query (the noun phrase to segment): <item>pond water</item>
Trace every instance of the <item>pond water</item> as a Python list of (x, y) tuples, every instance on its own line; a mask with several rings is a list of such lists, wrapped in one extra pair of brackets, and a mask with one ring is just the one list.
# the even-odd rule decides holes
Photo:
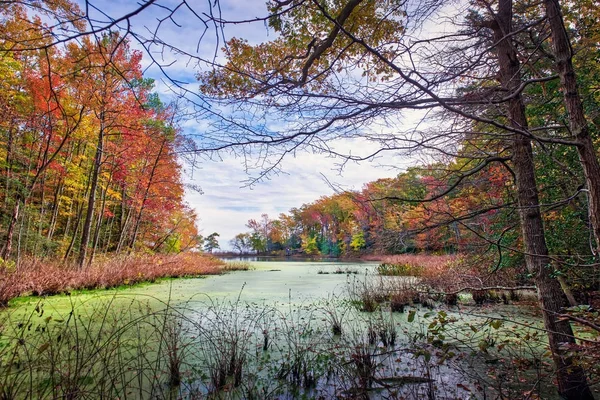
[[(25, 372), (32, 379), (53, 383), (27, 392), (22, 398), (49, 398), (64, 396), (66, 390), (108, 391), (120, 396), (129, 392), (131, 398), (201, 398), (211, 393), (221, 398), (453, 398), (491, 398), (534, 389), (548, 399), (554, 396), (543, 359), (544, 343), (541, 323), (534, 311), (512, 305), (487, 307), (463, 306), (431, 310), (416, 304), (407, 307), (404, 313), (392, 313), (385, 300), (376, 312), (361, 312), (359, 292), (375, 281), (381, 283), (374, 263), (253, 261), (251, 270), (195, 279), (180, 279), (130, 288), (52, 297), (42, 300), (33, 298), (23, 299), (2, 313), (0, 351), (4, 369), (15, 374), (5, 374), (4, 386), (22, 392), (26, 384), (16, 378)], [(61, 368), (40, 367), (40, 357)], [(514, 366), (517, 361), (527, 365)]]

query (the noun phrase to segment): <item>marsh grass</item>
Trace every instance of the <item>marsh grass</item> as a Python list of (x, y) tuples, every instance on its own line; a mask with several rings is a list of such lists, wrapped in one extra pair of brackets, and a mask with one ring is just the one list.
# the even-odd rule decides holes
[[(204, 275), (213, 275), (223, 273), (225, 264), (221, 261), (212, 257), (197, 253), (181, 253), (176, 255), (141, 255), (106, 258), (98, 257), (93, 264), (82, 269), (75, 266), (65, 264), (60, 260), (41, 259), (32, 257), (21, 260), (20, 264), (9, 268), (0, 268), (0, 307), (7, 305), (10, 300), (19, 296), (30, 295), (41, 296), (68, 293), (74, 290), (89, 289), (105, 289), (118, 287), (124, 285), (133, 285), (144, 282), (152, 282), (164, 278), (193, 277)], [(229, 265), (229, 270), (239, 267)]]
[(250, 263), (246, 261), (227, 261), (222, 265), (221, 269), (226, 272), (235, 271), (246, 271), (254, 269)]
[(331, 331), (334, 336), (343, 336), (345, 317), (351, 312), (351, 305), (338, 296), (334, 295), (329, 295), (328, 298), (323, 301), (320, 309), (325, 316), (328, 323), (329, 323)]
[(377, 277), (370, 276), (367, 274), (361, 277), (355, 277), (352, 279), (348, 279), (347, 286), (348, 297), (355, 306), (362, 311), (367, 312), (373, 312), (379, 309), (380, 305), (389, 298), (389, 290), (385, 286), (383, 280)]

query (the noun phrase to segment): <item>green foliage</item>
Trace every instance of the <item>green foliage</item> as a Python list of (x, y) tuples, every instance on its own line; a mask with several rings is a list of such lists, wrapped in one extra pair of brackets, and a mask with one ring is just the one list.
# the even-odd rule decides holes
[(211, 253), (215, 250), (220, 248), (220, 246), (217, 239), (220, 235), (216, 232), (214, 232), (205, 238), (204, 245), (204, 250), (207, 252)]
[(230, 242), (231, 246), (241, 254), (245, 253), (252, 249), (251, 235), (247, 233), (238, 233)]
[(181, 240), (180, 235), (176, 234), (172, 234), (174, 235), (171, 235), (165, 240), (163, 252), (167, 254), (176, 254), (180, 252), (181, 250)]
[(260, 235), (259, 233), (255, 232), (251, 234), (250, 239), (250, 244), (253, 250), (254, 249), (257, 253), (261, 253), (266, 252), (267, 248), (267, 240)]
[(13, 273), (16, 269), (16, 263), (12, 260), (5, 260), (0, 258), (0, 270), (2, 273), (6, 273), (8, 274)]
[(305, 253), (310, 255), (319, 253), (319, 248), (317, 242), (317, 238), (315, 237), (308, 237), (306, 241), (302, 243), (302, 247)]
[(365, 248), (366, 247), (366, 243), (364, 235), (365, 234), (361, 231), (362, 232), (358, 232), (353, 235), (351, 241), (350, 246), (353, 251), (360, 251), (360, 250)]

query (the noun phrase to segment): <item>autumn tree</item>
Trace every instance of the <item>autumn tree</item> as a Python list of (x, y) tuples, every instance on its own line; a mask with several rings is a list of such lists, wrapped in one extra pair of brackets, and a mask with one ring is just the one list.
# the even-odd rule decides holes
[(68, 261), (77, 252), (80, 265), (91, 261), (96, 252), (118, 252), (124, 249), (148, 249), (152, 251), (181, 251), (194, 247), (197, 235), (196, 214), (183, 201), (182, 169), (177, 151), (184, 141), (174, 121), (177, 109), (164, 105), (153, 91), (153, 82), (141, 75), (141, 52), (131, 50), (128, 40), (114, 31), (92, 29), (86, 22), (83, 12), (73, 3), (67, 1), (0, 4), (2, 19), (0, 26), (0, 73), (4, 76), (2, 82), (0, 136), (0, 190), (2, 202), (0, 221), (3, 230), (2, 255), (6, 259), (13, 254), (14, 242), (18, 237), (16, 259), (22, 254), (61, 256)]

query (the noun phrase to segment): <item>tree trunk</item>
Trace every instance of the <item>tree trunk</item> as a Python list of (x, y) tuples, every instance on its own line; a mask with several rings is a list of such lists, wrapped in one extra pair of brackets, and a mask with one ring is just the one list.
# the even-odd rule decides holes
[(93, 261), (98, 246), (100, 234), (101, 226), (102, 226), (104, 210), (106, 205), (106, 200), (108, 188), (111, 183), (112, 179), (112, 170), (105, 187), (102, 190), (100, 210), (97, 217), (96, 225), (94, 231), (94, 236), (92, 242), (93, 243), (92, 247), (92, 251), (89, 258), (89, 264), (91, 265)]
[(112, 237), (112, 232), (115, 219), (116, 219), (114, 215), (113, 216), (109, 218), (109, 222), (107, 222), (108, 226), (105, 230), (105, 233), (104, 238), (102, 244), (103, 251), (106, 253), (109, 251)]
[(121, 213), (126, 213), (125, 218), (122, 218), (121, 231), (120, 229), (118, 244), (117, 243), (116, 253), (120, 253), (124, 246), (129, 228), (131, 217), (132, 211), (131, 213), (131, 208), (126, 208), (124, 200), (122, 202), (122, 206)]
[(68, 260), (75, 243), (78, 234), (83, 212), (83, 204), (78, 205), (77, 216), (74, 226), (74, 231), (68, 247), (63, 258), (64, 261)]
[[(40, 239), (43, 237), (44, 219), (46, 215), (45, 199), (46, 193), (46, 181), (45, 176), (41, 178), (40, 187), (40, 200), (39, 198), (40, 205), (40, 209), (38, 219), (37, 234)], [(36, 239), (34, 241), (33, 254), (40, 254), (38, 248), (39, 243), (40, 245), (40, 240)]]
[(61, 179), (55, 191), (53, 201), (52, 215), (49, 227), (47, 238), (48, 242), (52, 241), (56, 227), (58, 217), (59, 209), (60, 211), (61, 198), (64, 186), (64, 181), (65, 180)]
[(10, 256), (12, 248), (12, 244), (14, 235), (14, 231), (19, 217), (20, 208), (21, 204), (21, 197), (17, 195), (13, 209), (11, 219), (8, 227), (6, 241), (4, 247), (3, 247), (1, 256), (3, 260), (7, 260)]
[(94, 208), (95, 204), (96, 192), (102, 159), (103, 149), (104, 133), (103, 122), (101, 117), (101, 125), (98, 136), (98, 142), (97, 144), (91, 181), (90, 191), (89, 195), (85, 221), (83, 226), (80, 249), (77, 263), (79, 268), (83, 268), (85, 263), (89, 239), (93, 217)]
[(547, 18), (549, 23), (555, 59), (555, 67), (559, 75), (564, 99), (564, 103), (569, 116), (569, 122), (571, 133), (577, 140), (577, 150), (584, 173), (588, 192), (588, 200), (589, 218), (596, 245), (595, 253), (600, 256), (600, 166), (593, 143), (585, 116), (572, 62), (573, 54), (569, 38), (563, 20), (559, 0), (544, 0)]
[[(563, 353), (562, 345), (575, 343), (570, 323), (557, 318), (566, 302), (559, 282), (551, 277), (552, 269), (545, 238), (544, 228), (540, 210), (538, 193), (533, 160), (533, 153), (530, 138), (517, 134), (512, 137), (512, 160), (516, 181), (520, 220), (525, 250), (525, 257), (528, 270), (534, 277), (536, 284), (545, 326), (549, 340), (549, 345), (555, 365), (559, 392), (562, 397), (569, 400), (582, 399), (593, 399), (583, 369), (573, 363), (572, 359)], [(512, 32), (512, 0), (499, 0), (496, 21), (491, 25), (494, 32), (499, 68), (499, 78), (502, 85), (509, 93), (515, 93), (521, 84), (520, 73), (520, 64), (510, 36)], [(515, 95), (508, 102), (508, 117), (512, 126), (521, 130), (527, 130), (527, 122), (524, 104), (521, 95)]]
[(14, 120), (13, 120), (8, 131), (8, 137), (6, 149), (6, 168), (5, 172), (6, 176), (5, 187), (6, 185), (4, 199), (3, 210), (7, 206), (10, 195), (9, 196), (10, 190), (10, 184), (12, 168), (12, 163), (13, 157), (12, 158), (13, 149), (14, 128), (13, 130), (14, 123)]

